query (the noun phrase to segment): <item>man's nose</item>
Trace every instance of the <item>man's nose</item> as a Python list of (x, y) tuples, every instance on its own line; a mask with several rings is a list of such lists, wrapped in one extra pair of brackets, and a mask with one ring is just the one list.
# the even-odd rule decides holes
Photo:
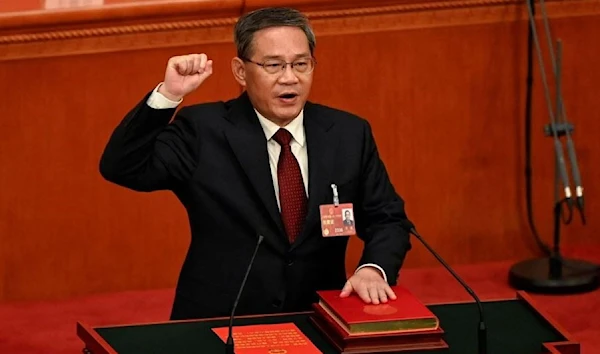
[(294, 83), (298, 82), (298, 78), (296, 74), (292, 68), (292, 64), (287, 64), (283, 71), (283, 72), (280, 77), (280, 82), (289, 84), (290, 83)]

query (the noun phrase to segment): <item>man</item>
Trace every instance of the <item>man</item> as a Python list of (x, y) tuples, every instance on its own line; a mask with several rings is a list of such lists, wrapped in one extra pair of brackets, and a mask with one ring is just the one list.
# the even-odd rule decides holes
[(354, 221), (352, 219), (351, 214), (349, 210), (345, 210), (344, 215), (343, 224), (346, 226), (352, 226), (354, 225)]
[[(396, 193), (380, 160), (369, 124), (356, 116), (307, 101), (313, 78), (315, 38), (307, 20), (301, 13), (289, 8), (266, 8), (241, 16), (234, 29), (237, 55), (231, 62), (233, 76), (245, 90), (238, 98), (225, 102), (214, 102), (184, 107), (174, 113), (185, 97), (212, 75), (212, 62), (206, 54), (193, 54), (174, 57), (169, 60), (163, 81), (131, 110), (112, 134), (101, 159), (100, 172), (107, 180), (137, 191), (172, 190), (187, 210), (192, 234), (190, 246), (179, 277), (171, 318), (180, 319), (226, 316), (230, 311), (260, 234), (264, 236), (237, 309), (238, 315), (308, 310), (320, 289), (342, 289), (341, 297), (355, 292), (367, 303), (377, 304), (396, 298), (389, 285), (394, 284), (406, 253), (410, 249), (409, 236), (403, 225), (406, 220), (403, 201)], [(366, 243), (358, 270), (347, 280), (345, 268), (346, 237), (325, 237), (321, 229), (320, 206), (334, 204), (334, 193), (340, 203), (353, 203), (357, 233)]]

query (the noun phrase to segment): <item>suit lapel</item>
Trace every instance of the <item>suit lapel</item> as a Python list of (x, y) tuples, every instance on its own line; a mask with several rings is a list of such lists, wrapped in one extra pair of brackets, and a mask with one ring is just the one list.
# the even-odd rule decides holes
[(332, 173), (335, 163), (335, 152), (338, 142), (338, 136), (329, 130), (334, 125), (330, 118), (322, 114), (318, 107), (308, 102), (305, 107), (304, 122), (306, 137), (309, 171), (309, 193), (307, 216), (304, 226), (299, 236), (292, 245), (292, 249), (296, 247), (304, 241), (310, 234), (312, 230), (320, 224), (320, 217), (319, 206), (323, 203), (333, 203), (333, 200), (327, 200), (326, 197), (331, 194)]
[[(284, 229), (275, 194), (273, 184), (269, 163), (269, 158), (267, 148), (266, 138), (248, 97), (245, 92), (234, 102), (228, 117), (228, 118), (234, 125), (225, 132), (228, 141), (237, 159), (242, 167), (255, 190), (264, 205), (276, 227), (278, 235), (285, 235)], [(261, 225), (257, 225), (258, 229), (257, 232), (265, 233)], [(287, 239), (282, 237), (278, 237), (279, 241), (287, 241)]]
[[(279, 236), (275, 241), (287, 244), (287, 239), (274, 191), (265, 136), (247, 94), (243, 93), (233, 104), (227, 118), (233, 125), (225, 131), (227, 139), (236, 157), (275, 225)], [(320, 225), (319, 205), (323, 203), (331, 204), (334, 200), (328, 200), (326, 196), (331, 196), (332, 171), (335, 164), (335, 152), (338, 142), (338, 136), (330, 131), (333, 124), (330, 118), (322, 114), (317, 106), (307, 102), (304, 112), (304, 124), (306, 139), (309, 169), (309, 193), (307, 217), (303, 228), (299, 236), (291, 246), (292, 249), (298, 247), (310, 234), (312, 230)], [(261, 225), (257, 225), (257, 232), (262, 232)]]

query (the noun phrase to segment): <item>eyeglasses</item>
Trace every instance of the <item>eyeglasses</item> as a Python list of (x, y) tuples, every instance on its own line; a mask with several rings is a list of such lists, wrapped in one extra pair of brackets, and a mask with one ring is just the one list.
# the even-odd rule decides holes
[(267, 60), (262, 63), (255, 62), (247, 58), (242, 58), (243, 60), (254, 64), (262, 67), (267, 73), (272, 74), (283, 73), (289, 64), (295, 73), (305, 74), (309, 74), (313, 71), (317, 61), (313, 58), (306, 58), (298, 59), (290, 63), (285, 62), (284, 60), (272, 59)]

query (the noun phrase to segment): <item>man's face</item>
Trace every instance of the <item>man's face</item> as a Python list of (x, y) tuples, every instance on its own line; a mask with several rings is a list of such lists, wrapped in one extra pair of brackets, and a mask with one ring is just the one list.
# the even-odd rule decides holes
[(345, 218), (348, 219), (350, 218), (350, 213), (351, 212), (347, 211), (345, 213)]
[[(287, 65), (283, 71), (279, 70), (275, 73), (269, 73), (261, 66), (248, 62), (244, 62), (245, 82), (241, 82), (246, 88), (248, 94), (254, 106), (262, 115), (280, 125), (285, 125), (298, 116), (307, 100), (312, 83), (313, 73), (299, 73), (292, 69), (291, 65)], [(274, 27), (261, 30), (254, 34), (250, 60), (256, 63), (272, 62), (274, 60), (282, 60), (289, 63), (303, 59), (308, 59), (312, 58), (307, 37), (299, 27)]]

